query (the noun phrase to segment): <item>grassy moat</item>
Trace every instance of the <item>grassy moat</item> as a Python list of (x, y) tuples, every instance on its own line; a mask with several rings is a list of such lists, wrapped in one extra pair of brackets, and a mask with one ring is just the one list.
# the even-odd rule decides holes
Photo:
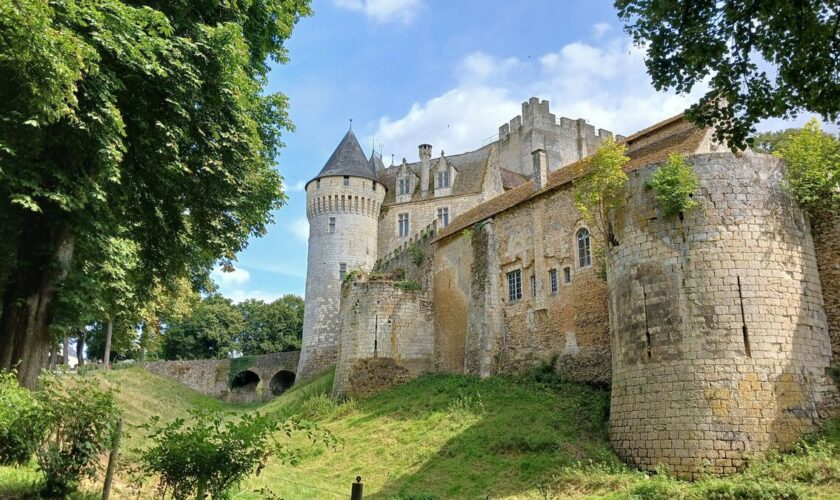
[[(86, 375), (119, 390), (117, 398), (124, 412), (125, 426), (120, 466), (112, 498), (154, 497), (154, 484), (146, 482), (139, 491), (128, 483), (134, 448), (143, 447), (143, 431), (137, 427), (156, 414), (165, 421), (188, 416), (188, 410), (198, 408), (236, 413), (258, 410), (281, 418), (296, 415), (314, 420), (337, 435), (340, 444), (335, 448), (312, 444), (299, 436), (282, 442), (302, 450), (301, 462), (296, 467), (271, 461), (259, 476), (251, 476), (233, 497), (239, 499), (265, 498), (265, 489), (284, 499), (347, 498), (355, 476), (362, 475), (367, 499), (489, 498), (728, 498), (747, 499), (840, 498), (840, 419), (828, 423), (822, 433), (803, 440), (794, 451), (751, 463), (743, 473), (724, 479), (710, 478), (692, 483), (633, 470), (622, 464), (610, 447), (606, 430), (609, 402), (608, 392), (538, 373), (525, 377), (495, 377), (487, 379), (452, 375), (429, 375), (367, 399), (337, 405), (327, 398), (333, 380), (330, 372), (265, 404), (232, 405), (219, 402), (137, 368)], [(33, 464), (27, 468), (0, 467), (0, 498), (29, 498), (40, 477)], [(99, 483), (85, 485), (90, 498), (98, 498)]]

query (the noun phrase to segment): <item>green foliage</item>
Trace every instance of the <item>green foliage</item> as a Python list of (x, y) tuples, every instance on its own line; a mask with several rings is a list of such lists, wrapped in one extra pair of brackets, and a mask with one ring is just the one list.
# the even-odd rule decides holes
[(116, 423), (121, 416), (112, 391), (100, 389), (91, 379), (81, 379), (72, 384), (66, 384), (50, 376), (42, 376), (41, 381), (43, 387), (37, 394), (49, 430), (46, 440), (37, 453), (38, 468), (46, 475), (42, 493), (49, 497), (61, 497), (77, 489), (81, 479), (95, 477), (100, 465), (99, 456), (110, 447)]
[[(158, 289), (174, 290), (178, 281), (188, 279), (193, 288), (207, 290), (209, 272), (217, 262), (228, 267), (250, 237), (264, 234), (272, 212), (285, 203), (280, 174), (274, 167), (283, 131), (291, 129), (286, 96), (265, 92), (269, 58), (283, 63), (288, 56), (284, 45), (299, 17), (311, 14), (308, 0), (256, 0), (244, 2), (127, 2), (119, 0), (18, 0), (0, 3), (0, 138), (0, 278), (4, 293), (3, 314), (21, 318), (1, 323), (18, 327), (0, 333), (23, 346), (28, 339), (44, 337), (30, 333), (54, 317), (60, 326), (75, 326), (87, 320), (117, 319), (118, 314), (138, 315)], [(22, 376), (38, 372), (27, 365), (41, 362), (13, 352), (14, 361), (23, 359)], [(43, 318), (31, 313), (26, 298), (43, 293), (38, 302)], [(60, 315), (52, 309), (63, 301), (66, 305)]]
[(611, 213), (622, 204), (624, 192), (624, 187), (628, 179), (623, 167), (630, 158), (626, 155), (626, 145), (618, 143), (611, 137), (600, 144), (595, 154), (580, 166), (579, 176), (574, 182), (573, 194), (575, 206), (581, 213), (584, 219), (591, 228), (596, 229), (602, 238), (601, 244), (605, 247), (614, 239), (610, 218)]
[(241, 357), (231, 358), (230, 361), (229, 378), (228, 383), (229, 387), (232, 387), (235, 379), (238, 374), (243, 371), (249, 369), (252, 365), (254, 361), (254, 356), (239, 356)]
[(149, 430), (150, 447), (140, 451), (140, 460), (145, 471), (159, 477), (159, 493), (164, 497), (169, 494), (173, 498), (204, 498), (207, 493), (213, 498), (229, 498), (232, 490), (247, 476), (264, 468), (270, 456), (275, 456), (283, 463), (296, 463), (299, 459), (298, 451), (282, 447), (273, 437), (274, 433), (281, 432), (289, 436), (294, 432), (301, 432), (311, 439), (333, 444), (332, 435), (312, 425), (296, 420), (290, 420), (280, 423), (275, 419), (259, 413), (243, 414), (236, 420), (226, 418), (224, 414), (204, 411), (193, 411), (190, 423), (180, 418), (166, 425), (160, 425), (160, 419), (154, 418), (145, 428)]
[(321, 420), (330, 417), (336, 413), (340, 405), (326, 394), (319, 394), (304, 400), (300, 413), (303, 418), (313, 420)]
[(172, 322), (166, 330), (161, 343), (161, 356), (165, 359), (195, 359), (228, 357), (237, 346), (236, 341), (244, 329), (245, 323), (241, 313), (230, 300), (218, 295), (211, 295), (197, 304), (191, 315), (179, 321)]
[(422, 249), (414, 242), (408, 249), (411, 255), (412, 261), (416, 266), (420, 266), (422, 264), (424, 257), (424, 253)]
[(462, 232), (462, 236), (466, 239), (468, 240), (471, 239), (473, 232), (473, 230), (471, 229), (464, 229)]
[(777, 151), (787, 144), (790, 138), (794, 134), (800, 129), (790, 128), (784, 130), (769, 132), (764, 132), (756, 134), (749, 140), (750, 146), (755, 152), (765, 154), (771, 154)]
[(254, 300), (248, 300), (241, 303), (236, 306), (242, 315), (244, 322), (244, 329), (237, 339), (237, 349), (245, 355), (255, 355), (296, 350), (300, 349), (302, 340), (304, 309), (304, 300), (300, 297), (295, 295), (287, 294), (270, 303)]
[(802, 129), (791, 134), (775, 153), (787, 162), (786, 179), (792, 194), (814, 220), (822, 216), (835, 213), (840, 207), (840, 139), (821, 131), (819, 123), (813, 118)]
[(689, 109), (689, 117), (701, 126), (715, 125), (717, 138), (735, 148), (743, 149), (757, 122), (768, 117), (790, 118), (805, 110), (820, 114), (827, 121), (836, 122), (840, 114), (837, 76), (840, 71), (840, 39), (837, 35), (840, 12), (833, 1), (792, 2), (788, 0), (769, 0), (758, 3), (733, 1), (721, 2), (679, 2), (636, 0), (616, 0), (615, 5), (628, 33), (647, 54), (645, 64), (657, 90), (673, 89), (679, 94), (688, 94), (698, 83), (708, 87), (707, 94)]
[(672, 153), (664, 164), (652, 175), (651, 186), (655, 192), (658, 203), (666, 216), (684, 213), (697, 206), (697, 202), (692, 199), (692, 195), (699, 188), (699, 180), (691, 167), (687, 165), (683, 154)]
[(393, 284), (399, 288), (408, 291), (418, 291), (422, 289), (420, 283), (415, 280), (403, 280), (401, 281), (397, 281)]
[(23, 464), (28, 463), (42, 441), (46, 431), (46, 422), (42, 415), (42, 409), (40, 403), (33, 392), (19, 386), (16, 374), (12, 371), (0, 371), (0, 465)]
[(753, 481), (709, 480), (702, 485), (701, 492), (702, 498), (713, 500), (795, 500), (809, 498), (806, 493), (799, 485), (778, 483), (763, 481)]
[(352, 283), (354, 280), (362, 275), (362, 271), (358, 269), (354, 269), (346, 272), (342, 280), (342, 284), (345, 285)]

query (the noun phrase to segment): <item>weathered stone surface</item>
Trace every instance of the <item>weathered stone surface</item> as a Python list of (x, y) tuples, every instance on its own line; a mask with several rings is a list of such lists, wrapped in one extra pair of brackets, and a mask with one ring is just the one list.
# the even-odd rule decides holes
[(691, 156), (687, 160), (699, 176), (700, 188), (694, 197), (701, 205), (683, 217), (662, 215), (647, 184), (657, 165), (631, 172), (626, 205), (616, 219), (620, 245), (609, 251), (609, 298), (614, 314), (611, 318), (613, 371), (610, 435), (616, 451), (629, 462), (652, 471), (659, 463), (678, 476), (694, 477), (702, 472), (733, 473), (746, 458), (758, 456), (772, 447), (786, 447), (818, 425), (820, 404), (833, 390), (824, 377), (831, 353), (813, 242), (807, 220), (782, 188), (782, 161), (769, 156), (747, 154), (740, 158), (726, 152)]

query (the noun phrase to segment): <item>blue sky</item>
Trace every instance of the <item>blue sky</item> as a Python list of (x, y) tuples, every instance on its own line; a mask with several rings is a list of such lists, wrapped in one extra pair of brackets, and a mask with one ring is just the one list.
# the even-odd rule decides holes
[[(498, 126), (520, 113), (520, 103), (532, 96), (550, 100), (553, 114), (586, 119), (595, 126), (626, 135), (679, 112), (703, 93), (702, 87), (689, 97), (654, 92), (645, 73), (642, 54), (623, 33), (610, 1), (506, 0), (313, 0), (314, 16), (301, 20), (287, 44), (292, 61), (272, 69), (267, 90), (284, 92), (290, 99), (290, 112), (297, 131), (286, 134), (277, 167), (285, 179), (288, 204), (277, 212), (266, 236), (253, 240), (239, 256), (235, 273), (213, 272), (223, 294), (237, 301), (249, 298), (272, 300), (286, 293), (304, 295), (308, 225), (306, 220), (303, 184), (317, 174), (353, 120), (353, 128), (368, 155), (374, 139), (388, 166), (391, 158), (417, 160), (417, 144), (431, 143), (437, 155), (443, 148), (449, 155), (475, 149), (497, 134)], [(785, 125), (778, 120), (763, 124), (762, 129), (777, 129)]]

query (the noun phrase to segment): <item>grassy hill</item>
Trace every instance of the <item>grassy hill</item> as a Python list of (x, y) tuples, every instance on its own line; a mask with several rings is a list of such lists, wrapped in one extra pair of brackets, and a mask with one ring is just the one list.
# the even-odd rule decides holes
[[(481, 498), (681, 498), (840, 498), (840, 423), (832, 421), (823, 434), (807, 439), (795, 453), (774, 456), (753, 465), (743, 473), (725, 480), (710, 479), (689, 484), (661, 475), (650, 476), (623, 466), (609, 447), (606, 431), (608, 392), (563, 381), (545, 373), (524, 377), (496, 377), (483, 380), (468, 376), (430, 375), (363, 400), (337, 405), (326, 397), (333, 380), (330, 372), (266, 404), (228, 405), (136, 368), (90, 375), (119, 390), (118, 399), (125, 413), (124, 461), (131, 461), (131, 450), (143, 445), (142, 433), (136, 428), (154, 414), (166, 420), (184, 416), (191, 407), (238, 413), (258, 410), (283, 418), (294, 414), (315, 420), (338, 436), (340, 444), (335, 449), (309, 443), (298, 437), (285, 442), (301, 450), (302, 462), (295, 467), (271, 461), (260, 476), (248, 478), (235, 498), (261, 498), (254, 490), (265, 487), (281, 498), (347, 498), (352, 480), (359, 474), (364, 478), (366, 498), (382, 499)], [(21, 490), (20, 481), (38, 476), (30, 469), (0, 468), (0, 494)], [(115, 492), (118, 499), (131, 494), (123, 477)], [(143, 495), (151, 494), (150, 483)]]

